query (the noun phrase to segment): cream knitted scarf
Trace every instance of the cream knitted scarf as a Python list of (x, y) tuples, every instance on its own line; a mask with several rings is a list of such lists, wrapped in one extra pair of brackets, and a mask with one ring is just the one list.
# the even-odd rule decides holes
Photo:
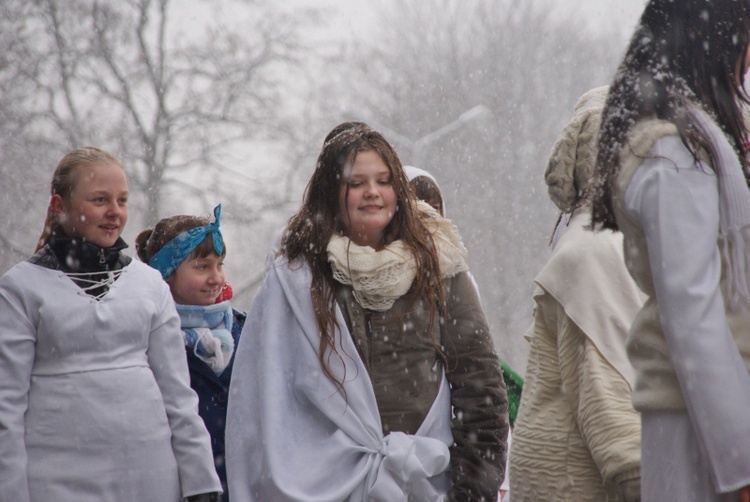
[(734, 149), (729, 142), (727, 137), (712, 118), (698, 106), (691, 106), (689, 110), (697, 128), (709, 141), (714, 159), (719, 188), (720, 220), (720, 237), (723, 242), (722, 256), (726, 269), (726, 288), (727, 304), (732, 310), (750, 306), (750, 281), (748, 277), (750, 270), (750, 194), (741, 164)]
[[(416, 275), (416, 265), (414, 256), (402, 241), (395, 241), (379, 251), (367, 246), (356, 245), (346, 236), (334, 235), (327, 246), (328, 258), (332, 266), (334, 279), (343, 284), (352, 286), (355, 298), (364, 308), (381, 312), (390, 309), (395, 301), (408, 292)], [(419, 201), (417, 205), (418, 210), (429, 215), (420, 215), (431, 234), (438, 251), (441, 278), (451, 277), (469, 269), (466, 257), (467, 253), (457, 229), (449, 220), (443, 218), (426, 203)]]

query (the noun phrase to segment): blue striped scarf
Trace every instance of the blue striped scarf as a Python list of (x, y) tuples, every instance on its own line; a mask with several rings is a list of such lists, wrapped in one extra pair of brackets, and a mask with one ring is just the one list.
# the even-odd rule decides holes
[(209, 365), (216, 375), (220, 375), (229, 363), (234, 351), (234, 340), (231, 334), (233, 319), (232, 309), (229, 300), (220, 303), (207, 306), (185, 305), (176, 305), (180, 319), (186, 347), (193, 350), (194, 354)]

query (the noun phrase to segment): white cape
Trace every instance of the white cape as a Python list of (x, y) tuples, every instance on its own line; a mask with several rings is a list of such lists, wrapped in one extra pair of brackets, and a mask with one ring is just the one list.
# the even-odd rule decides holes
[(325, 354), (331, 371), (339, 382), (344, 382), (345, 394), (322, 372), (319, 356), (319, 335), (310, 294), (311, 275), (307, 266), (289, 265), (284, 257), (278, 257), (270, 268), (249, 312), (238, 349), (231, 382), (226, 434), (229, 493), (234, 502), (263, 501), (374, 501), (441, 500), (450, 486), (449, 447), (453, 442), (450, 426), (450, 390), (444, 375), (439, 393), (422, 425), (414, 436), (395, 431), (384, 437), (378, 409), (371, 382), (338, 308), (336, 314), (340, 329), (336, 331), (337, 352)]
[(559, 239), (550, 258), (535, 278), (538, 288), (534, 296), (542, 296), (545, 292), (551, 295), (563, 308), (568, 317), (576, 324), (602, 355), (623, 377), (633, 389), (635, 373), (626, 353), (626, 340), (631, 326), (646, 297), (639, 289), (627, 270), (623, 255), (622, 234), (609, 231), (591, 231), (586, 228), (591, 222), (591, 206), (584, 206), (573, 214), (564, 232), (557, 232)]

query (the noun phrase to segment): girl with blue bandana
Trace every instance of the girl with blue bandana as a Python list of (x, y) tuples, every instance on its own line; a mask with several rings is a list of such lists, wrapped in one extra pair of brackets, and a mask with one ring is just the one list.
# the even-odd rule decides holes
[(191, 385), (199, 397), (199, 412), (211, 436), (216, 468), (224, 488), (223, 501), (229, 501), (224, 460), (224, 430), (234, 351), (246, 316), (230, 306), (231, 290), (226, 282), (223, 267), (226, 250), (219, 226), (221, 205), (214, 209), (215, 221), (211, 224), (207, 218), (185, 215), (174, 216), (162, 219), (153, 228), (142, 231), (136, 239), (137, 252), (140, 259), (159, 271), (169, 286), (180, 317), (187, 354)]

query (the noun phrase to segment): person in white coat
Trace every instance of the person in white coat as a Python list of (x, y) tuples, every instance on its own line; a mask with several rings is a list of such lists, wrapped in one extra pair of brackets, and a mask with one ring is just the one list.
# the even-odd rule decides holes
[(633, 400), (642, 417), (642, 501), (649, 502), (672, 500), (704, 502), (750, 500), (750, 315), (750, 197), (747, 162), (741, 152), (748, 136), (741, 110), (749, 100), (742, 86), (750, 58), (750, 3), (746, 0), (651, 0), (646, 6), (611, 88), (603, 114), (599, 144), (597, 185), (593, 188), (594, 204), (593, 221), (597, 228), (620, 229), (624, 237), (624, 252), (629, 271), (648, 298), (632, 325), (627, 350), (636, 372)]
[(168, 287), (157, 271), (121, 253), (126, 246), (120, 235), (127, 220), (128, 187), (123, 167), (112, 155), (91, 146), (71, 151), (60, 160), (53, 177), (47, 219), (36, 253), (28, 260), (17, 265), (0, 278), (0, 500), (18, 502), (84, 502), (167, 501), (216, 501), (222, 488), (214, 468), (209, 435), (197, 411), (198, 398), (190, 388), (180, 322)]
[(579, 99), (572, 117), (552, 149), (545, 174), (550, 198), (562, 212), (553, 236), (551, 255), (536, 277), (534, 322), (527, 335), (531, 344), (523, 393), (514, 432), (514, 446), (510, 456), (510, 480), (514, 501), (637, 502), (640, 498), (640, 415), (634, 410), (631, 400), (633, 369), (626, 356), (626, 338), (631, 324), (643, 301), (642, 294), (628, 273), (623, 258), (621, 234), (612, 232), (595, 233), (588, 230), (592, 211), (585, 192), (595, 171), (596, 139), (608, 88), (600, 87), (588, 91)]

